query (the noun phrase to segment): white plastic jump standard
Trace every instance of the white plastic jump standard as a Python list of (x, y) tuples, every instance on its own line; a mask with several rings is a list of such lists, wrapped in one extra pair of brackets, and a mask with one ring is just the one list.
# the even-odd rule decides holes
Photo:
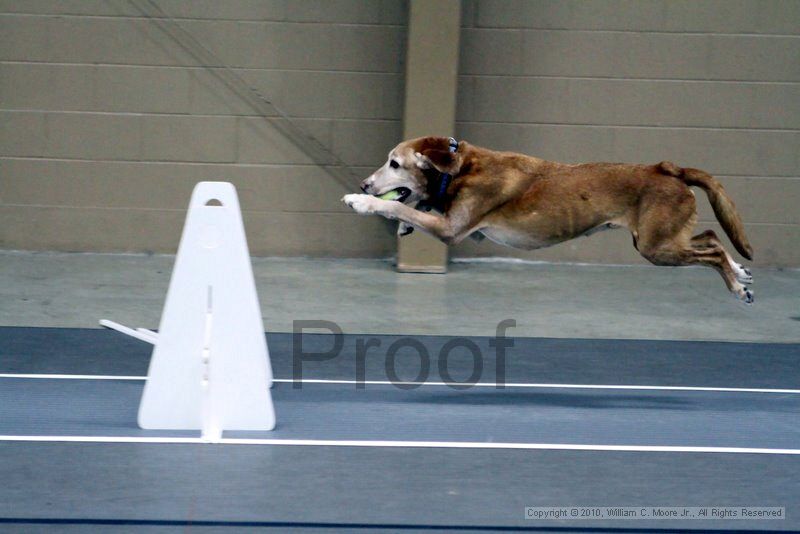
[(223, 430), (272, 430), (275, 425), (275, 415), (269, 389), (272, 383), (272, 374), (259, 304), (236, 190), (232, 184), (223, 182), (200, 182), (194, 189), (174, 266), (158, 333), (141, 329), (133, 330), (109, 321), (100, 321), (103, 325), (155, 344), (138, 415), (139, 426), (146, 429), (201, 430), (204, 439), (212, 442), (221, 439)]

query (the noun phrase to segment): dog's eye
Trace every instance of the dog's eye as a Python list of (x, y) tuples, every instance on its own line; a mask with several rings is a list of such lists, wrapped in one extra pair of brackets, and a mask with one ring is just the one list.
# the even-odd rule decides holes
[(392, 159), (389, 164), (391, 168), (395, 169), (399, 168), (399, 164), (396, 160)]

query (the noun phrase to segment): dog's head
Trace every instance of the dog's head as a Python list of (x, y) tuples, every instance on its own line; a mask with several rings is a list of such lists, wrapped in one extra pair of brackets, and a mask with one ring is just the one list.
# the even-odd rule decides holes
[(402, 142), (389, 153), (386, 163), (361, 183), (361, 188), (365, 193), (377, 196), (381, 196), (392, 191), (397, 193), (395, 200), (405, 203), (413, 203), (430, 199), (431, 188), (435, 186), (442, 174), (446, 173), (456, 176), (460, 167), (461, 151), (451, 152), (449, 138), (439, 137), (425, 137)]

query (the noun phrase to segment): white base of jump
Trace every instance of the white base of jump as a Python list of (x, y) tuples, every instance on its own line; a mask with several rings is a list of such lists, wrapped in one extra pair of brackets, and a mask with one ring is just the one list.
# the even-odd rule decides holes
[(272, 383), (272, 373), (259, 304), (236, 190), (232, 184), (223, 182), (200, 182), (194, 188), (167, 294), (158, 333), (142, 328), (133, 329), (105, 319), (100, 321), (101, 325), (155, 345), (139, 410), (138, 421), (141, 428), (172, 430), (200, 430), (204, 441), (219, 442), (224, 430), (272, 430), (275, 425), (275, 414), (269, 389)]

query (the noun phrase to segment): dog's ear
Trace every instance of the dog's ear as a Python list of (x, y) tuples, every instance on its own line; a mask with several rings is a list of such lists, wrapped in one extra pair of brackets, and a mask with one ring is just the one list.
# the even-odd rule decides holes
[(424, 170), (432, 168), (436, 168), (439, 172), (453, 174), (457, 173), (457, 166), (458, 162), (455, 154), (448, 150), (430, 149), (426, 149), (421, 153), (419, 152), (415, 153), (417, 160), (416, 164), (420, 168)]
[(433, 168), (433, 164), (430, 159), (429, 159), (419, 152), (414, 152), (415, 159), (415, 163), (416, 167), (422, 170), (427, 170)]

